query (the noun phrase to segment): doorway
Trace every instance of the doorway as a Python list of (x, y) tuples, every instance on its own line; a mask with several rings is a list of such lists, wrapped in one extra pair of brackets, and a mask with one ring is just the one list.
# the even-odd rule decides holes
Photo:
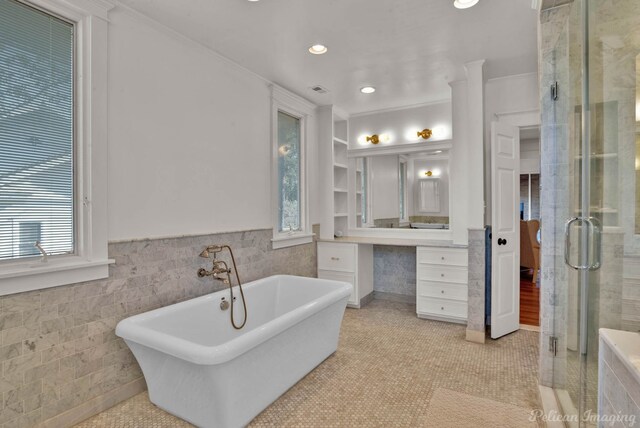
[(520, 201), (519, 205), (520, 227), (520, 275), (519, 279), (520, 305), (520, 322), (521, 328), (537, 330), (540, 324), (540, 227), (541, 223), (540, 212), (540, 126), (520, 128)]

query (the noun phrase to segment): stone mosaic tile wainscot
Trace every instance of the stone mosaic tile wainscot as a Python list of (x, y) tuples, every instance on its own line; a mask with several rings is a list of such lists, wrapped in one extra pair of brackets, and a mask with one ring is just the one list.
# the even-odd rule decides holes
[(374, 245), (373, 249), (374, 253), (374, 291), (414, 297), (416, 296), (416, 247), (407, 247)]
[(271, 249), (271, 229), (199, 236), (114, 243), (109, 244), (109, 256), (116, 260), (107, 279), (0, 297), (0, 361), (2, 365), (0, 427), (31, 427), (141, 379), (141, 370), (124, 342), (116, 336), (114, 330), (117, 323), (126, 317), (216, 291), (223, 286), (210, 278), (198, 279), (195, 271), (208, 263), (197, 255), (209, 244), (228, 244), (234, 249), (241, 279), (245, 282), (276, 274), (316, 276), (316, 243), (275, 250)]

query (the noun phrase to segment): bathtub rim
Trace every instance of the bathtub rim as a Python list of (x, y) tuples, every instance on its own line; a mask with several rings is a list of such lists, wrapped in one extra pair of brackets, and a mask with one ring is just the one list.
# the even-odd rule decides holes
[[(212, 365), (225, 363), (247, 352), (305, 319), (310, 317), (324, 309), (343, 300), (345, 304), (352, 291), (352, 285), (346, 282), (321, 279), (321, 281), (339, 285), (335, 289), (331, 290), (326, 294), (273, 319), (262, 325), (227, 342), (213, 346), (202, 345), (183, 338), (155, 330), (139, 324), (163, 316), (170, 316), (171, 312), (187, 309), (191, 306), (201, 304), (206, 301), (216, 299), (217, 293), (224, 293), (226, 289), (135, 315), (122, 320), (116, 326), (116, 335), (124, 339), (189, 362), (200, 365)], [(318, 280), (317, 278), (301, 277), (289, 275), (274, 275), (269, 277), (256, 280), (243, 285), (245, 291), (258, 286), (269, 280), (280, 280), (281, 278), (312, 279)]]

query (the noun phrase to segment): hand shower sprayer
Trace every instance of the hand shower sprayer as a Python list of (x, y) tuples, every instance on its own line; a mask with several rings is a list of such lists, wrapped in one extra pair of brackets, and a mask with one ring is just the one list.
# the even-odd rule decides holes
[[(213, 254), (213, 265), (211, 270), (207, 270), (203, 268), (198, 269), (197, 273), (199, 278), (210, 276), (217, 280), (221, 281), (229, 286), (230, 296), (230, 305), (231, 309), (230, 313), (231, 323), (234, 328), (239, 330), (245, 326), (247, 319), (247, 311), (246, 302), (238, 272), (234, 255), (230, 245), (212, 245), (207, 247), (200, 253), (199, 257), (206, 258), (210, 258)], [(216, 259), (217, 254), (223, 251), (224, 249), (228, 250), (230, 255), (241, 296), (244, 312), (244, 319), (241, 325), (236, 325), (234, 317), (234, 303), (233, 288), (231, 282), (231, 270), (225, 261)], [(221, 309), (227, 309), (221, 305)]]

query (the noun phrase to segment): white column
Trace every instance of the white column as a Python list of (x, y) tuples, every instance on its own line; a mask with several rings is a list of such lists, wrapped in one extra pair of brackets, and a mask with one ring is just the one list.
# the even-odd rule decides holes
[(467, 114), (467, 81), (462, 80), (448, 83), (452, 90), (452, 146), (450, 158), (450, 226), (452, 231), (454, 243), (464, 245), (468, 244), (469, 204), (468, 167), (469, 161), (469, 154), (467, 134), (468, 119)]
[(484, 60), (478, 60), (465, 64), (467, 79), (467, 150), (469, 160), (467, 172), (469, 213), (468, 228), (476, 229), (485, 227), (484, 170), (484, 81), (483, 70)]

